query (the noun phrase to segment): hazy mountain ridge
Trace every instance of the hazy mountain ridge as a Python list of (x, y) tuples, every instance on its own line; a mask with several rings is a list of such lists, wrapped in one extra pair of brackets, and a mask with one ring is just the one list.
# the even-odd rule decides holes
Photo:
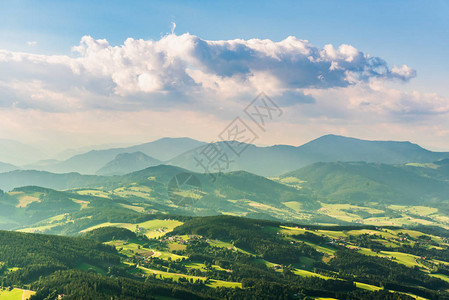
[(83, 174), (95, 174), (96, 172), (107, 164), (115, 159), (118, 154), (128, 153), (141, 152), (155, 159), (163, 161), (178, 155), (184, 152), (204, 144), (203, 142), (198, 141), (188, 138), (163, 138), (161, 139), (147, 143), (124, 148), (114, 148), (102, 150), (92, 150), (86, 153), (76, 155), (66, 160), (45, 166), (34, 166), (35, 169), (52, 172), (61, 173), (77, 172)]
[[(326, 135), (298, 147), (286, 145), (277, 145), (266, 147), (260, 147), (249, 144), (238, 158), (228, 146), (229, 142), (220, 142), (216, 143), (217, 148), (222, 149), (232, 161), (229, 165), (229, 169), (224, 171), (243, 170), (263, 176), (278, 176), (284, 173), (318, 162), (357, 161), (375, 162), (389, 164), (401, 164), (409, 162), (422, 163), (429, 163), (449, 157), (449, 152), (432, 152), (409, 142), (381, 141), (368, 141), (334, 135)], [(167, 164), (179, 166), (191, 170), (204, 172), (203, 167), (196, 162), (195, 157), (201, 158), (202, 147), (187, 152), (168, 161)]]
[(8, 172), (13, 171), (18, 169), (20, 168), (12, 164), (0, 162), (0, 173)]
[(147, 168), (153, 166), (160, 165), (161, 161), (145, 154), (139, 151), (140, 152), (128, 153), (121, 153), (117, 155), (114, 159), (101, 168), (95, 173), (98, 175), (103, 175), (107, 176), (116, 175), (122, 175), (126, 174)]
[[(152, 142), (125, 148), (114, 148), (102, 150), (93, 150), (86, 153), (76, 155), (64, 161), (49, 160), (24, 166), (25, 168), (60, 173), (77, 172), (83, 174), (95, 174), (109, 163), (113, 164), (118, 154), (140, 152), (166, 164), (180, 167), (197, 172), (225, 172), (242, 170), (263, 176), (278, 176), (282, 174), (317, 162), (356, 161), (376, 162), (390, 164), (417, 163), (431, 163), (442, 159), (449, 158), (449, 152), (432, 152), (409, 142), (383, 141), (370, 141), (334, 135), (325, 135), (301, 146), (279, 145), (264, 147), (248, 144), (244, 144), (245, 150), (238, 156), (233, 151), (231, 142), (218, 142), (214, 145), (228, 156), (228, 161), (221, 163), (221, 171), (213, 165), (206, 169), (199, 164), (196, 159), (208, 159), (200, 154), (208, 144), (188, 138), (164, 138)], [(144, 168), (149, 165), (143, 164), (143, 167), (136, 166), (130, 169), (125, 168), (112, 171), (107, 174), (122, 174)]]
[(78, 173), (66, 173), (60, 174), (43, 171), (29, 170), (17, 170), (0, 174), (0, 189), (8, 191), (18, 187), (29, 186), (37, 186), (61, 190), (79, 187), (89, 187), (106, 182), (109, 177), (105, 177), (92, 175), (82, 175)]

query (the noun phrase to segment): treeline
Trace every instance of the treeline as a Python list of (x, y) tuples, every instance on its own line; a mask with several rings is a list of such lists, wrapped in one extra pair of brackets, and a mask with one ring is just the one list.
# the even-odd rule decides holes
[(59, 271), (47, 277), (41, 279), (32, 284), (31, 289), (39, 291), (29, 299), (32, 300), (57, 299), (59, 295), (63, 294), (65, 299), (81, 299), (86, 300), (109, 299), (156, 299), (156, 296), (160, 296), (173, 297), (179, 299), (211, 299), (212, 297), (205, 295), (200, 292), (196, 292), (175, 284), (157, 283), (148, 283), (121, 277), (108, 277), (86, 272), (71, 270), (66, 271)]

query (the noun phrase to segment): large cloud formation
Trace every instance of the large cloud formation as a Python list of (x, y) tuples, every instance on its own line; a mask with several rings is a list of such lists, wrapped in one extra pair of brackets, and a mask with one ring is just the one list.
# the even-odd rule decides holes
[(46, 111), (67, 111), (91, 109), (120, 110), (137, 110), (143, 107), (168, 107), (174, 103), (191, 103), (197, 101), (218, 101), (222, 99), (238, 100), (244, 95), (253, 95), (262, 90), (280, 98), (285, 105), (292, 105), (297, 102), (314, 103), (314, 98), (305, 90), (321, 90), (347, 87), (367, 83), (374, 79), (407, 81), (416, 76), (416, 71), (406, 65), (389, 67), (383, 59), (366, 54), (349, 45), (316, 47), (307, 41), (289, 37), (279, 42), (257, 39), (244, 40), (210, 41), (188, 34), (179, 35), (169, 34), (157, 41), (128, 39), (121, 46), (112, 46), (105, 40), (97, 40), (85, 35), (78, 46), (73, 47), (73, 56), (40, 55), (0, 50), (0, 107), (31, 108)]
[(85, 36), (69, 55), (42, 55), (0, 50), (0, 137), (47, 145), (50, 151), (60, 148), (86, 146), (93, 143), (142, 142), (165, 136), (188, 136), (207, 141), (217, 139), (217, 134), (227, 126), (260, 91), (267, 93), (284, 111), (282, 118), (270, 124), (270, 133), (264, 134), (259, 142), (267, 144), (300, 144), (325, 133), (334, 133), (365, 138), (410, 140), (446, 148), (449, 135), (449, 98), (432, 93), (401, 90), (399, 83), (406, 82), (416, 76), (416, 71), (410, 67), (389, 65), (381, 58), (368, 55), (349, 45), (317, 47), (306, 41), (291, 37), (278, 42), (260, 39), (217, 41), (209, 41), (190, 34), (176, 35), (172, 33), (156, 41), (128, 39), (121, 45), (113, 46), (107, 41)]

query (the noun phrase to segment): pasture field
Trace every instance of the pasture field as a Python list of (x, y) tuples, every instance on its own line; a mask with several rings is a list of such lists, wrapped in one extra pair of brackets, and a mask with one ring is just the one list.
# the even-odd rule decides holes
[(33, 227), (25, 228), (17, 230), (18, 232), (35, 233), (41, 233), (45, 232), (45, 231), (50, 229), (59, 225), (60, 224), (47, 224), (49, 225), (45, 225)]
[[(32, 226), (24, 228), (18, 230), (16, 231), (23, 232), (32, 233), (37, 232), (42, 233), (55, 227), (58, 226), (66, 224), (69, 222), (69, 214), (65, 213), (67, 214), (63, 214), (57, 215), (41, 221)], [(63, 219), (68, 219), (66, 220)]]
[(167, 251), (161, 251), (157, 250), (153, 256), (164, 260), (168, 260), (169, 259), (173, 261), (180, 261), (184, 258), (187, 259), (188, 257), (175, 254), (172, 253)]
[(168, 243), (169, 250), (172, 251), (180, 250), (184, 250), (186, 249), (186, 245), (181, 244), (177, 243), (170, 243), (169, 245)]
[(77, 269), (85, 271), (93, 271), (97, 273), (102, 275), (106, 275), (106, 272), (102, 269), (92, 265), (85, 263), (81, 263), (77, 268)]
[(421, 265), (416, 260), (420, 258), (411, 254), (408, 254), (399, 252), (381, 251), (380, 254), (382, 255), (389, 256), (394, 258), (396, 262), (403, 264), (408, 267), (413, 267), (417, 266), (420, 267)]
[(297, 201), (290, 201), (288, 202), (283, 202), (284, 205), (289, 208), (297, 212), (300, 212), (302, 208), (303, 204)]
[(224, 281), (220, 280), (210, 279), (208, 283), (207, 282), (207, 286), (214, 288), (222, 287), (229, 288), (242, 288), (242, 283), (236, 282), (232, 282)]
[(145, 243), (141, 241), (133, 240), (127, 241), (123, 241), (117, 240), (119, 241), (112, 241), (107, 243), (107, 244), (115, 246), (119, 251), (121, 253), (128, 257), (132, 257), (136, 255), (142, 256), (146, 257), (147, 256), (159, 258), (165, 260), (179, 261), (188, 257), (184, 256), (175, 254), (168, 251), (156, 250), (151, 248), (151, 244), (149, 247), (145, 247)]
[(110, 193), (102, 190), (96, 189), (88, 189), (84, 190), (78, 190), (75, 192), (81, 195), (87, 195), (99, 197), (105, 198), (109, 198), (110, 197)]
[(129, 229), (129, 230), (143, 234), (149, 238), (152, 239), (160, 237), (173, 230), (174, 228), (183, 224), (182, 222), (175, 220), (167, 220), (169, 219), (161, 220), (157, 219), (135, 224), (127, 223), (113, 223), (107, 222), (96, 225), (88, 228), (81, 231), (81, 233), (87, 232), (98, 228), (105, 227), (119, 227)]
[(0, 288), (0, 299), (5, 300), (28, 300), (31, 296), (35, 294), (35, 292), (27, 290), (20, 289), (14, 288), (13, 290), (9, 291), (5, 289), (6, 290), (1, 290)]
[(18, 197), (19, 201), (19, 203), (16, 207), (20, 208), (24, 208), (28, 206), (30, 204), (34, 202), (40, 202), (40, 201), (39, 197), (36, 196), (24, 195), (20, 197)]
[(302, 184), (306, 182), (295, 177), (284, 177), (282, 178), (269, 178), (272, 180), (283, 184), (288, 186), (293, 187), (299, 190), (302, 188)]
[(133, 210), (137, 212), (140, 212), (141, 213), (145, 212), (145, 208), (141, 206), (131, 205), (129, 205), (121, 203), (120, 205), (125, 208)]
[(143, 247), (142, 242), (136, 241), (124, 241), (118, 240), (116, 241), (112, 241), (105, 244), (107, 244), (115, 246), (120, 252), (128, 257), (131, 257), (137, 254), (141, 256), (151, 256), (155, 254), (155, 253), (156, 252), (151, 249)]
[(9, 195), (16, 199), (19, 203), (15, 206), (18, 208), (25, 208), (30, 204), (34, 202), (40, 202), (40, 197), (43, 193), (35, 192), (28, 192), (28, 193), (21, 191), (16, 191), (14, 192), (10, 192)]
[(188, 275), (177, 273), (172, 273), (164, 271), (151, 269), (140, 266), (133, 272), (140, 273), (138, 272), (142, 273), (146, 275), (156, 275), (156, 277), (163, 278), (170, 278), (178, 282), (179, 278), (184, 278), (188, 280), (193, 280), (194, 282), (199, 280), (204, 281), (206, 281), (206, 277)]
[(318, 277), (324, 279), (329, 279), (332, 277), (324, 276), (320, 274), (305, 270), (299, 269), (294, 269), (293, 272), (296, 275), (303, 277)]
[(427, 216), (435, 214), (438, 212), (438, 209), (436, 208), (424, 206), (403, 206), (395, 205), (391, 205), (387, 207), (394, 210), (395, 210), (413, 214), (418, 215)]
[(383, 289), (383, 288), (368, 284), (359, 282), (355, 282), (357, 288), (358, 288), (370, 291), (378, 291)]

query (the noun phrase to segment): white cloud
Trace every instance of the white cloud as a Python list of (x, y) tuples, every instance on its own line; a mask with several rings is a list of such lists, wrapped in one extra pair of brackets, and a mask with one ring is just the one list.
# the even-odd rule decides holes
[(285, 118), (272, 126), (276, 133), (260, 143), (289, 143), (298, 144), (321, 134), (332, 133), (360, 136), (369, 132), (379, 134), (406, 135), (412, 123), (425, 141), (433, 130), (441, 137), (449, 137), (449, 99), (432, 93), (408, 92), (387, 88), (389, 81), (406, 82), (416, 76), (416, 71), (407, 65), (390, 67), (383, 59), (366, 54), (349, 45), (316, 47), (307, 41), (291, 37), (278, 42), (265, 39), (210, 41), (189, 34), (175, 35), (173, 25), (173, 32), (157, 41), (128, 39), (122, 45), (114, 46), (104, 39), (96, 40), (88, 36), (82, 38), (80, 44), (73, 47), (73, 55), (44, 55), (0, 50), (0, 135), (10, 136), (20, 135), (27, 139), (45, 139), (49, 134), (68, 143), (86, 143), (93, 139), (106, 143), (117, 140), (119, 136), (128, 136), (131, 143), (134, 138), (143, 141), (150, 131), (149, 139), (160, 136), (190, 136), (205, 140), (211, 139), (253, 99), (260, 91), (264, 91), (286, 110)]
[[(379, 58), (369, 56), (349, 45), (342, 45), (337, 48), (327, 44), (322, 49), (311, 44), (307, 41), (289, 37), (279, 42), (257, 39), (246, 40), (208, 41), (190, 34), (176, 35), (172, 33), (157, 41), (128, 39), (121, 46), (113, 46), (103, 39), (96, 40), (89, 36), (84, 36), (78, 46), (73, 47), (73, 56), (40, 55), (0, 50), (0, 82), (7, 87), (12, 81), (18, 86), (40, 81), (39, 91), (32, 91), (33, 84), (28, 85), (29, 95), (19, 89), (10, 104), (15, 103), (24, 106), (39, 108), (39, 101), (34, 101), (33, 95), (44, 89), (49, 93), (66, 94), (71, 101), (55, 100), (55, 108), (59, 110), (87, 109), (99, 107), (116, 110), (130, 110), (145, 107), (170, 105), (174, 102), (202, 101), (207, 98), (246, 98), (263, 90), (275, 96), (303, 89), (325, 89), (337, 87), (345, 87), (369, 81), (372, 77), (387, 80), (395, 78), (404, 81), (416, 76), (416, 72), (407, 66), (389, 68), (385, 61)], [(42, 110), (48, 110), (48, 105), (43, 105)], [(14, 93), (13, 89), (9, 88), (8, 93)], [(3, 101), (2, 106), (9, 105)]]

